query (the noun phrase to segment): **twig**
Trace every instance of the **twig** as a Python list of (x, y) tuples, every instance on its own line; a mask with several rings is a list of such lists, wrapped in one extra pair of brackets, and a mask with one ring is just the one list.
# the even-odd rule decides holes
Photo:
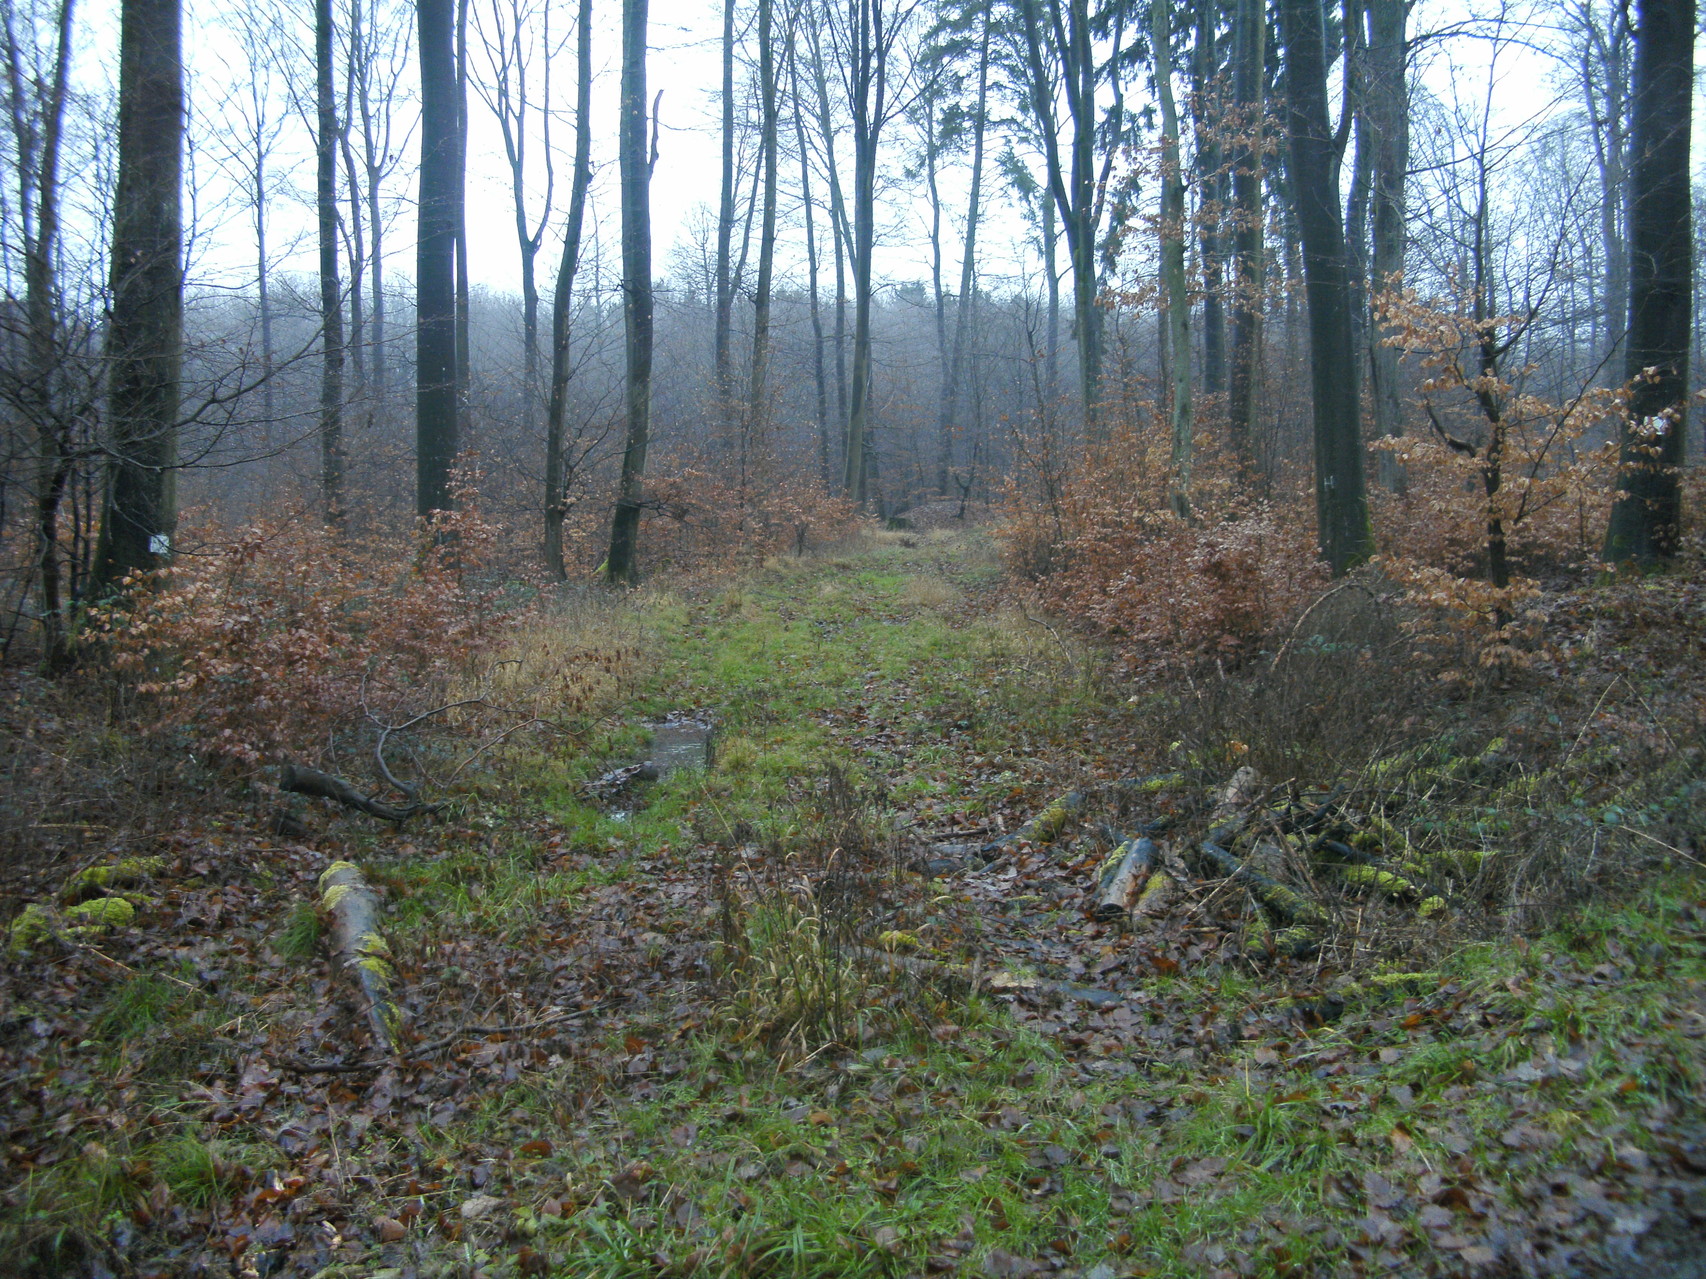
[(1018, 603), (1019, 613), (1028, 622), (1042, 627), (1051, 635), (1071, 668), (1074, 679), (1080, 678), (1080, 670), (1078, 664), (1056, 629), (1041, 617), (1032, 617), (1025, 608), (1022, 598)]
[(1360, 582), (1348, 579), (1335, 585), (1319, 596), (1299, 615), (1288, 636), (1276, 653), (1270, 665), (1270, 672), (1275, 670), (1294, 642), (1304, 621), (1323, 603), (1345, 589), (1354, 588), (1364, 591), (1372, 600), (1378, 597)]
[(588, 1007), (531, 1022), (492, 1026), (482, 1025), (465, 1025), (444, 1038), (408, 1048), (400, 1052), (396, 1058), (388, 1057), (345, 1062), (315, 1062), (293, 1057), (278, 1058), (280, 1065), (300, 1073), (339, 1074), (378, 1069), (394, 1064), (401, 1058), (422, 1056), (438, 1051), (472, 1036), (487, 1036), (499, 1034), (511, 1034), (542, 1029), (576, 1019), (610, 1007), (613, 1001), (602, 1001)]

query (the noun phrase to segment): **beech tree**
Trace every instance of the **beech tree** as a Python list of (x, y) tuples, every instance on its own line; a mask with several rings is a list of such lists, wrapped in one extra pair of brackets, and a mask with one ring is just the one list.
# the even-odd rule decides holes
[(1280, 0), (1291, 165), (1289, 174), (1302, 250), (1309, 323), (1317, 521), (1322, 556), (1338, 576), (1372, 554), (1372, 534), (1365, 484), (1356, 386), (1347, 252), (1336, 181), (1338, 167), (1327, 102), (1327, 68), (1322, 0)]
[(1677, 555), (1682, 507), (1677, 471), (1683, 460), (1688, 411), (1688, 364), (1693, 281), (1692, 214), (1689, 175), (1695, 7), (1693, 0), (1638, 0), (1632, 130), (1633, 167), (1630, 204), (1630, 305), (1625, 376), (1633, 388), (1620, 445), (1620, 491), (1611, 513), (1605, 544), (1605, 559), (1648, 566)]
[(544, 554), (548, 570), (560, 581), (567, 575), (563, 549), (563, 527), (567, 512), (567, 476), (566, 433), (567, 399), (570, 374), (570, 312), (575, 284), (580, 265), (584, 225), (591, 174), (592, 0), (579, 0), (577, 27), (577, 53), (575, 146), (567, 227), (553, 296), (551, 351), (544, 486)]
[(619, 146), (622, 222), (622, 283), (625, 335), (626, 438), (605, 569), (609, 583), (630, 583), (634, 580), (638, 527), (642, 511), (643, 481), (650, 434), (650, 404), (654, 327), (649, 190), (652, 162), (647, 150), (647, 0), (623, 0)]
[(175, 477), (182, 354), (183, 281), (181, 192), (184, 121), (184, 83), (179, 0), (123, 0), (120, 23), (118, 178), (114, 199), (111, 262), (111, 310), (107, 332), (109, 432), (109, 462), (95, 570), (96, 589), (116, 586), (128, 574), (158, 567), (170, 554), (176, 519)]
[(338, 523), (342, 517), (342, 494), (344, 465), (342, 429), (344, 360), (343, 299), (339, 271), (339, 222), (337, 204), (337, 148), (341, 133), (334, 94), (332, 0), (315, 0), (316, 132), (316, 192), (322, 368), (320, 403), (321, 486), (323, 514), (328, 523)]
[(416, 509), (421, 518), (451, 507), (450, 475), (460, 446), (460, 390), (456, 293), (456, 244), (461, 221), (458, 174), (461, 160), (453, 36), (454, 0), (417, 0), (421, 96), (421, 136), (416, 281)]

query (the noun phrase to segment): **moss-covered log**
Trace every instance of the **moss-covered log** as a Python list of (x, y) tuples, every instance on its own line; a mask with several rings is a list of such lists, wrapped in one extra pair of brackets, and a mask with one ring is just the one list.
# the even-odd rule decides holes
[(1076, 822), (1086, 809), (1087, 801), (1084, 792), (1072, 791), (1060, 797), (1019, 828), (983, 846), (980, 853), (987, 858), (993, 858), (1021, 841), (1037, 844), (1051, 844), (1063, 831)]
[(69, 903), (77, 903), (119, 889), (135, 887), (164, 872), (164, 858), (157, 856), (122, 858), (116, 862), (86, 868), (70, 877), (61, 891), (61, 901)]
[(1133, 909), (1133, 914), (1140, 917), (1159, 914), (1166, 910), (1176, 895), (1177, 885), (1173, 877), (1161, 870), (1155, 870), (1149, 877)]
[(349, 861), (334, 862), (319, 878), (322, 907), (332, 920), (332, 939), (336, 961), (353, 980), (358, 990), (375, 1043), (387, 1053), (395, 1054), (401, 1041), (401, 1015), (393, 994), (396, 977), (388, 947), (376, 923), (378, 899), (357, 866)]
[(1227, 850), (1211, 842), (1200, 844), (1201, 857), (1221, 874), (1248, 889), (1262, 905), (1280, 919), (1296, 925), (1320, 925), (1326, 921), (1325, 912), (1316, 901), (1247, 866)]
[(1103, 864), (1099, 878), (1094, 916), (1104, 922), (1116, 922), (1129, 917), (1136, 906), (1158, 857), (1158, 849), (1153, 840), (1139, 837), (1128, 839), (1120, 844)]

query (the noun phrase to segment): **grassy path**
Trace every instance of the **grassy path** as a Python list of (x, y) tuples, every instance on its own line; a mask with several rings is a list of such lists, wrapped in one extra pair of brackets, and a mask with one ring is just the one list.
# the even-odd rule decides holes
[[(1237, 894), (1205, 885), (1152, 927), (1120, 930), (1090, 920), (1086, 892), (1103, 851), (1093, 831), (984, 862), (968, 855), (1068, 787), (1162, 767), (1169, 744), (1085, 651), (1006, 599), (992, 553), (975, 538), (888, 534), (822, 557), (781, 561), (711, 590), (653, 592), (575, 624), (638, 655), (575, 752), (518, 751), (455, 822), (394, 835), (352, 818), (315, 849), (231, 844), (163, 891), (157, 929), (55, 968), (69, 1011), (11, 1016), (4, 1060), (13, 1146), (3, 1228), (42, 1273), (370, 1276), (707, 1276), (1515, 1274), (1686, 1274), (1705, 1215), (1706, 906), (1696, 883), (1672, 883), (1522, 949), (1464, 945), (1425, 978), (1368, 986), (1346, 1006), (1320, 965), (1242, 961)], [(423, 1049), (401, 1064), (364, 1070), (343, 988), (326, 970), (306, 894), (329, 856), (354, 856), (389, 899), (386, 923)], [(591, 800), (584, 784), (644, 755), (644, 723), (674, 713), (711, 717), (719, 726), (712, 766)], [(998, 971), (1108, 988), (1123, 998), (1100, 1008), (991, 984)], [(974, 983), (896, 975), (855, 948), (884, 945), (909, 958), (976, 969)]]

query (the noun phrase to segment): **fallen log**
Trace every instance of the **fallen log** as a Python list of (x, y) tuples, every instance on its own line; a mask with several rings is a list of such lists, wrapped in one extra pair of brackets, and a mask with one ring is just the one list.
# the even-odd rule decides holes
[(368, 797), (340, 778), (317, 770), (286, 764), (281, 772), (280, 789), (287, 792), (326, 798), (381, 819), (400, 823), (420, 813), (436, 811), (440, 805), (424, 805), (413, 802), (405, 806), (393, 806)]
[(1117, 847), (1103, 865), (1099, 878), (1097, 901), (1093, 911), (1095, 918), (1103, 922), (1115, 922), (1129, 917), (1137, 904), (1158, 857), (1158, 848), (1152, 839), (1138, 837), (1126, 840)]
[(401, 1014), (392, 992), (395, 976), (388, 947), (376, 924), (378, 899), (355, 863), (336, 861), (320, 877), (321, 906), (332, 919), (332, 941), (337, 962), (356, 984), (375, 1044), (389, 1055), (397, 1053), (401, 1039)]

